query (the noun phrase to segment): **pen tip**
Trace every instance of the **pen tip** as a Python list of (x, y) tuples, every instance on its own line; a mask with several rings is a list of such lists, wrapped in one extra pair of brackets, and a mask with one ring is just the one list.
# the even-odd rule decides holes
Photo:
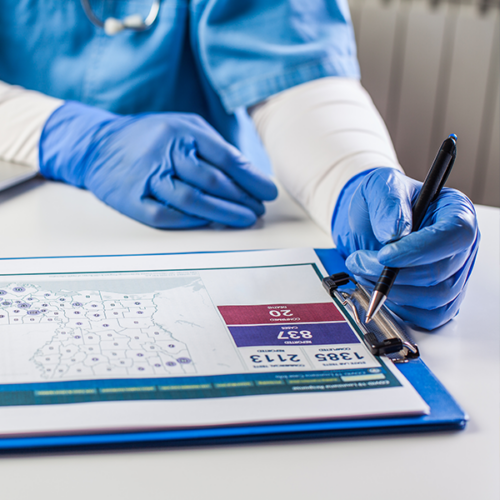
[(449, 138), (451, 138), (455, 140), (456, 142), (458, 138), (456, 134), (453, 133), (449, 135)]
[(365, 324), (367, 324), (371, 321), (372, 317), (371, 316), (367, 316), (365, 320)]

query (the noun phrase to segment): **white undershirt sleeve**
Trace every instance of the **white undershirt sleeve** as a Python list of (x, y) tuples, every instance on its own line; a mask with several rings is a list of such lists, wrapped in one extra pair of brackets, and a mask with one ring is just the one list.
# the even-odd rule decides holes
[(0, 160), (21, 164), (38, 169), (39, 165), (38, 153), (40, 136), (46, 121), (55, 110), (62, 105), (64, 101), (47, 96), (41, 93), (10, 85), (0, 81)]
[(366, 170), (376, 167), (391, 167), (401, 170), (389, 135), (385, 125), (368, 94), (356, 79), (328, 77), (302, 84), (277, 94), (249, 109), (252, 118), (272, 163), (276, 176), (285, 188), (305, 209), (319, 226), (327, 232), (331, 233), (331, 221), (336, 202), (343, 187), (352, 177)]

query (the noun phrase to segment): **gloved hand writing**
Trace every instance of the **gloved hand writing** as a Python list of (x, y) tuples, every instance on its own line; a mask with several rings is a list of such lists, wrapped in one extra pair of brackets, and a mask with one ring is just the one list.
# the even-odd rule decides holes
[(454, 189), (444, 188), (439, 196), (431, 205), (418, 231), (411, 233), (412, 223), (412, 206), (418, 195), (422, 184), (391, 168), (381, 168), (361, 174), (352, 180), (344, 189), (338, 202), (332, 225), (334, 239), (341, 254), (347, 258), (346, 266), (357, 278), (361, 284), (372, 290), (384, 266), (401, 268), (385, 304), (400, 317), (411, 324), (428, 329), (433, 329), (447, 322), (457, 314), (465, 292), (467, 281), (472, 270), (479, 245), (480, 235), (472, 202), (462, 193)]
[(234, 146), (228, 143), (208, 124), (199, 116), (192, 114), (164, 113), (121, 116), (74, 102), (67, 102), (51, 115), (44, 128), (40, 141), (40, 171), (46, 178), (60, 180), (91, 191), (104, 202), (121, 212), (141, 222), (159, 228), (178, 228), (199, 227), (214, 222), (236, 227), (251, 226), (265, 211), (262, 201), (276, 199), (277, 190), (273, 182), (251, 165)]

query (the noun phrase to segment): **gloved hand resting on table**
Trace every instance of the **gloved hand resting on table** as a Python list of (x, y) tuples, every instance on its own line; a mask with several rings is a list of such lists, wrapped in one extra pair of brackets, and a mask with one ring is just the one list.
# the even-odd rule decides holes
[(385, 304), (400, 317), (411, 324), (431, 330), (444, 324), (457, 314), (465, 292), (467, 281), (473, 267), (480, 239), (473, 203), (462, 193), (454, 189), (444, 188), (428, 210), (419, 230), (410, 234), (412, 226), (412, 207), (423, 184), (391, 168), (380, 168), (363, 173), (352, 179), (344, 189), (338, 201), (332, 224), (333, 235), (339, 251), (346, 259), (346, 266), (371, 292), (384, 266), (400, 268), (396, 281), (389, 294)]
[(60, 180), (89, 190), (108, 205), (141, 222), (159, 228), (188, 228), (204, 226), (212, 222), (238, 227), (251, 226), (265, 210), (262, 202), (276, 198), (277, 190), (273, 182), (248, 162), (235, 147), (228, 143), (202, 118), (195, 114), (163, 113), (122, 116), (74, 102), (69, 101), (55, 111), (45, 125), (40, 141), (40, 171), (46, 178)]

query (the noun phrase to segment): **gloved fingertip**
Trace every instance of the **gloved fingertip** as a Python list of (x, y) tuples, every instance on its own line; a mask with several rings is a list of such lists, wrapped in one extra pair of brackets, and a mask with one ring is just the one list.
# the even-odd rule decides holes
[(157, 226), (157, 228), (162, 229), (197, 229), (209, 226), (211, 223), (211, 221), (199, 220), (192, 219), (194, 220), (186, 220), (183, 225), (177, 228), (167, 224), (163, 226)]
[(264, 215), (266, 211), (264, 204), (260, 203), (258, 205), (257, 203), (254, 209), (254, 210), (257, 217), (258, 218)]
[[(273, 180), (260, 172), (255, 176), (251, 186), (251, 194), (256, 198), (262, 201), (272, 201), (276, 199), (278, 195), (278, 189)], [(245, 189), (245, 185), (241, 187)]]
[(358, 274), (357, 272), (359, 268), (355, 254), (352, 254), (347, 257), (345, 264), (348, 270), (353, 274)]
[(383, 271), (383, 266), (378, 261), (376, 251), (372, 251), (360, 250), (349, 255), (345, 263), (346, 266), (351, 273), (359, 276), (370, 277), (378, 276)]
[(276, 200), (278, 196), (278, 192), (277, 188), (273, 185), (268, 191), (262, 199), (264, 201), (272, 201)]
[(239, 228), (244, 228), (249, 227), (256, 223), (258, 216), (253, 209), (242, 205), (230, 203), (231, 204), (225, 204), (216, 211), (212, 212), (211, 217), (214, 222), (230, 227)]
[(249, 227), (255, 224), (258, 218), (256, 214), (252, 211), (248, 210), (246, 214), (240, 214), (232, 219), (226, 221), (225, 224), (228, 226), (238, 228), (244, 228)]
[(377, 258), (381, 265), (389, 267), (399, 267), (394, 265), (394, 260), (400, 256), (400, 252), (397, 251), (397, 247), (391, 244), (387, 244), (380, 249), (377, 254)]
[(278, 189), (275, 183), (269, 178), (267, 178), (267, 183), (266, 190), (264, 193), (265, 197), (263, 197), (263, 200), (267, 201), (271, 201), (275, 200), (278, 196)]
[(278, 190), (276, 185), (271, 177), (264, 173), (252, 163), (241, 155), (237, 162), (237, 168), (228, 174), (244, 189), (257, 199), (264, 201), (272, 201), (278, 197)]

